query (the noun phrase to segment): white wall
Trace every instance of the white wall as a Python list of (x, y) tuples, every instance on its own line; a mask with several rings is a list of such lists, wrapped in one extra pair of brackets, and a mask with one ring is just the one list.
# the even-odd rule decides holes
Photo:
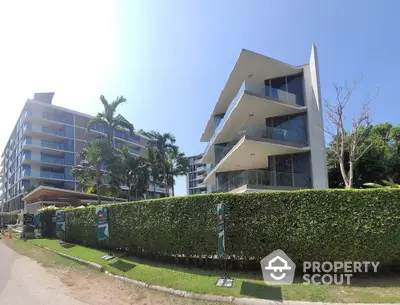
[(315, 45), (313, 45), (312, 48), (309, 65), (304, 66), (305, 92), (308, 117), (309, 143), (311, 148), (311, 163), (313, 188), (328, 188), (328, 179), (326, 162), (325, 141), (323, 125), (323, 113), (319, 79), (319, 73), (317, 53)]

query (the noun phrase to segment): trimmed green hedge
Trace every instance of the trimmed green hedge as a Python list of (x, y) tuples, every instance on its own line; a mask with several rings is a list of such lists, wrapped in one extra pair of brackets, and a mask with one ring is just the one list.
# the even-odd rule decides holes
[(39, 210), (41, 226), (41, 235), (42, 237), (51, 238), (55, 238), (56, 236), (56, 223), (52, 221), (55, 216), (56, 210), (56, 208), (47, 208), (45, 209)]
[[(111, 248), (122, 248), (157, 256), (171, 256), (178, 255), (193, 256), (204, 255), (210, 257), (216, 255), (217, 245), (216, 205), (223, 202), (227, 208), (226, 231), (226, 254), (235, 259), (258, 260), (277, 249), (283, 249), (295, 262), (310, 261), (333, 261), (338, 260), (379, 261), (383, 264), (393, 265), (400, 262), (400, 190), (390, 189), (372, 189), (370, 190), (308, 190), (288, 192), (270, 192), (239, 194), (218, 194), (196, 195), (109, 205)], [(107, 246), (107, 243), (96, 241), (95, 220), (95, 206), (77, 209), (67, 209), (67, 241), (93, 246)]]

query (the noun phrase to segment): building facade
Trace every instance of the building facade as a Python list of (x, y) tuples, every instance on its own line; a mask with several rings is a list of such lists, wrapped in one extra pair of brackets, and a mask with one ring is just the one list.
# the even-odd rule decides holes
[(204, 183), (213, 185), (220, 192), (248, 192), (264, 190), (292, 190), (304, 188), (324, 188), (328, 187), (320, 87), (319, 82), (317, 52), (313, 44), (309, 63), (301, 66), (293, 66), (247, 50), (242, 50), (202, 134), (201, 141), (208, 143), (201, 162), (211, 164), (212, 168), (204, 179)]
[[(28, 191), (40, 185), (70, 190), (77, 190), (77, 184), (71, 172), (73, 166), (79, 164), (79, 154), (83, 149), (86, 143), (98, 138), (106, 137), (108, 130), (103, 126), (94, 126), (88, 131), (87, 125), (92, 116), (57, 106), (52, 105), (53, 93), (36, 93), (33, 99), (28, 99), (26, 102), (2, 154), (1, 166), (2, 202), (4, 211), (16, 211), (24, 209), (24, 204), (22, 198)], [(148, 139), (140, 134), (130, 135), (128, 131), (122, 130), (115, 130), (114, 147), (119, 148), (126, 145), (132, 155), (147, 157)], [(157, 186), (155, 195), (151, 186), (150, 188), (149, 197), (162, 197), (166, 190)]]
[(205, 194), (211, 192), (211, 186), (204, 183), (204, 179), (207, 175), (207, 174), (210, 169), (210, 167), (202, 162), (203, 153), (198, 155), (190, 156), (188, 158), (188, 173), (186, 177), (186, 181), (187, 193), (188, 195), (197, 194)]

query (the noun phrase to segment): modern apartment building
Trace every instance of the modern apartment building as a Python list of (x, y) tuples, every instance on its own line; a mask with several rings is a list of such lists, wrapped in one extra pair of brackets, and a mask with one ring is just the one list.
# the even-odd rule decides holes
[(201, 162), (203, 154), (197, 154), (199, 155), (189, 156), (188, 159), (188, 173), (186, 177), (187, 195), (198, 194), (205, 194), (211, 192), (211, 186), (204, 183), (204, 178), (206, 177), (209, 170), (209, 166)]
[[(2, 182), (2, 202), (4, 206), (4, 211), (12, 211), (21, 210), (25, 207), (22, 198), (27, 191), (41, 185), (70, 190), (76, 190), (77, 186), (75, 179), (71, 174), (72, 167), (80, 162), (79, 155), (86, 143), (98, 138), (105, 137), (108, 132), (104, 126), (94, 126), (87, 131), (87, 123), (92, 116), (57, 106), (52, 105), (53, 93), (36, 93), (32, 99), (28, 99), (25, 104), (4, 150), (2, 154), (0, 178)], [(115, 137), (114, 144), (117, 149), (126, 145), (132, 155), (147, 157), (148, 138), (138, 134), (130, 135), (128, 131), (122, 130), (115, 130)], [(155, 195), (151, 186), (148, 193), (148, 197), (163, 197), (166, 190), (157, 186)]]
[(248, 192), (264, 190), (293, 190), (303, 188), (328, 188), (320, 86), (319, 82), (317, 52), (313, 44), (309, 63), (299, 66), (295, 66), (243, 49), (211, 114), (201, 138), (201, 142), (208, 142), (201, 163), (212, 164), (212, 169), (204, 179), (204, 183), (214, 185), (219, 192)]

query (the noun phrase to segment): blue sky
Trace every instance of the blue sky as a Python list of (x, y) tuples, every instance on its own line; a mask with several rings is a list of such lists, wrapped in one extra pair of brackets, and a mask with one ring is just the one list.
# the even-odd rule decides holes
[[(242, 47), (294, 65), (308, 64), (312, 42), (318, 47), (322, 96), (330, 100), (334, 97), (333, 84), (363, 77), (355, 98), (380, 90), (371, 107), (373, 123), (388, 121), (398, 125), (397, 89), (400, 47), (398, 35), (400, 2), (395, 0), (377, 1), (235, 1), (231, 0), (209, 1), (96, 1), (82, 7), (78, 1), (61, 8), (55, 4), (35, 4), (24, 19), (34, 18), (27, 27), (15, 30), (12, 25), (22, 22), (12, 14), (20, 14), (17, 7), (11, 7), (9, 11), (0, 10), (9, 17), (7, 24), (0, 24), (0, 35), (7, 34), (8, 52), (0, 51), (0, 63), (8, 64), (10, 73), (0, 72), (0, 83), (8, 99), (16, 107), (0, 114), (3, 130), (0, 139), (3, 146), (12, 128), (11, 124), (5, 124), (10, 116), (14, 122), (24, 101), (36, 91), (56, 91), (55, 104), (94, 114), (102, 108), (98, 98), (101, 93), (111, 100), (118, 95), (124, 95), (129, 102), (119, 109), (134, 125), (136, 129), (155, 130), (174, 133), (181, 150), (189, 155), (203, 152), (205, 145), (198, 140)], [(359, 99), (354, 99), (348, 109), (348, 119), (356, 112), (360, 105)], [(176, 194), (185, 195), (185, 178), (178, 179)], [(38, 14), (44, 14), (45, 23), (37, 29)]]

